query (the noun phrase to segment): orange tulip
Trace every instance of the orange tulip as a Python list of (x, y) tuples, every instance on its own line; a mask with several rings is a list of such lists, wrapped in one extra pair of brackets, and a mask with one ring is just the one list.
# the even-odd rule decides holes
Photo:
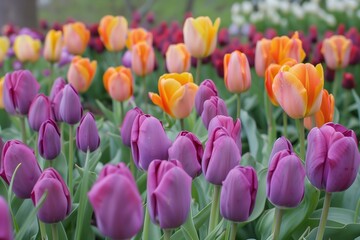
[(0, 79), (0, 109), (4, 109), (4, 106), (3, 93), (4, 77), (3, 77), (1, 78)]
[(34, 62), (38, 60), (40, 56), (41, 43), (40, 40), (35, 39), (28, 35), (24, 34), (22, 35), (18, 35), (15, 39), (14, 45), (13, 47), (16, 57), (22, 62), (31, 61), (29, 62)]
[(60, 31), (50, 30), (47, 34), (45, 39), (45, 43), (43, 53), (45, 59), (50, 62), (58, 62), (61, 56), (61, 52), (63, 44), (62, 41), (62, 32)]
[(203, 58), (208, 56), (212, 54), (215, 49), (217, 42), (217, 33), (220, 23), (220, 18), (217, 18), (213, 24), (210, 18), (201, 16), (195, 19), (191, 17), (186, 19), (185, 23), (183, 28), (184, 42), (191, 55), (196, 58)]
[(90, 86), (94, 77), (96, 70), (97, 66), (97, 62), (95, 61), (89, 62), (91, 61), (87, 58), (83, 58), (79, 56), (75, 56), (72, 60), (67, 75), (68, 80), (78, 92), (85, 92)]
[(311, 115), (319, 111), (322, 99), (322, 93), (324, 82), (323, 68), (319, 63), (315, 68), (312, 64), (306, 63), (307, 64), (299, 63), (291, 67), (284, 65), (274, 79), (272, 89), (276, 99), (288, 116), (295, 119), (303, 118)]
[(190, 67), (191, 60), (191, 56), (189, 52), (186, 48), (185, 44), (181, 43), (177, 44), (173, 44), (168, 47), (166, 54), (166, 62), (167, 70), (171, 73), (180, 73), (189, 71)]
[(298, 36), (298, 35), (297, 31), (295, 33), (290, 40), (290, 38), (286, 36), (276, 37), (271, 40), (270, 52), (271, 56), (273, 62), (280, 64), (286, 59), (290, 58), (294, 59), (299, 63), (303, 61), (305, 57), (305, 52), (302, 47), (302, 43)]
[(132, 96), (133, 92), (133, 82), (131, 73), (131, 69), (121, 66), (115, 68), (113, 67), (108, 68), (104, 74), (103, 79), (104, 86), (107, 92), (108, 92), (112, 99), (119, 101), (124, 101), (128, 99)]
[(270, 53), (271, 40), (263, 38), (257, 42), (255, 52), (255, 69), (258, 76), (263, 77), (268, 66), (272, 63), (272, 59)]
[(137, 44), (141, 42), (145, 42), (149, 44), (148, 45), (152, 46), (153, 38), (152, 33), (149, 32), (142, 28), (135, 28), (137, 29), (132, 29), (128, 31), (128, 35), (126, 41), (126, 47), (130, 50)]
[(179, 74), (177, 73), (165, 74), (161, 76), (158, 82), (159, 95), (151, 92), (149, 96), (154, 104), (158, 106), (171, 116), (178, 119), (182, 119), (187, 117), (191, 112), (193, 108), (195, 101), (195, 96), (198, 89), (197, 85), (193, 83), (193, 78), (191, 74), (186, 72)]
[(0, 37), (0, 63), (4, 61), (4, 60), (7, 56), (7, 53), (10, 46), (10, 42), (8, 38), (6, 37)]
[(67, 51), (71, 53), (71, 54), (80, 55), (84, 52), (87, 47), (88, 43), (90, 39), (90, 32), (82, 22), (74, 22), (76, 23), (71, 23), (67, 24), (63, 27), (64, 41)]
[(153, 47), (145, 42), (141, 42), (133, 46), (131, 53), (132, 53), (131, 58), (131, 67), (134, 73), (139, 76), (144, 76), (148, 74), (153, 72), (155, 64), (155, 56)]
[(101, 39), (105, 46), (108, 51), (119, 51), (123, 49), (125, 45), (126, 38), (128, 29), (128, 23), (126, 19), (122, 16), (115, 16), (107, 15), (102, 18), (99, 25), (98, 30)]
[[(326, 123), (328, 122), (332, 122), (334, 113), (334, 109), (335, 101), (333, 95), (328, 93), (328, 91), (324, 89), (323, 91), (322, 98), (321, 106), (319, 111), (315, 113), (315, 119), (316, 127), (320, 127)], [(304, 118), (304, 125), (309, 131), (312, 127), (312, 121), (311, 117), (308, 117)]]
[(329, 68), (334, 70), (338, 68), (344, 68), (349, 64), (350, 56), (352, 45), (352, 43), (350, 39), (348, 39), (341, 35), (335, 35), (331, 37), (324, 39), (321, 51), (324, 56), (325, 60), (326, 63)]
[(251, 75), (249, 63), (247, 58), (245, 54), (241, 52), (236, 50), (230, 54), (226, 54), (224, 57), (224, 75), (225, 85), (228, 91), (232, 93), (241, 93), (247, 91), (251, 86)]

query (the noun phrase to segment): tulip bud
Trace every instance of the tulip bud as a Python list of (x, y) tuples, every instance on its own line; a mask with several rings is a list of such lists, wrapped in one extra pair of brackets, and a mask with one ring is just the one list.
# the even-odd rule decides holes
[(17, 197), (22, 198), (29, 198), (32, 190), (36, 182), (41, 174), (41, 170), (39, 165), (37, 161), (33, 150), (28, 147), (28, 146), (17, 140), (11, 140), (6, 142), (3, 148), (0, 167), (0, 175), (6, 183), (10, 183), (13, 176), (15, 170), (19, 164), (21, 164), (18, 169), (14, 178), (13, 191)]
[(48, 223), (55, 223), (64, 220), (71, 210), (71, 199), (69, 190), (61, 176), (54, 168), (47, 168), (41, 175), (34, 187), (31, 193), (31, 198), (35, 207), (37, 207), (41, 198), (45, 194), (47, 194), (45, 199), (38, 211), (37, 215), (39, 219), (43, 222)]
[(236, 222), (242, 222), (247, 220), (251, 214), (254, 208), (258, 187), (258, 182), (257, 175), (255, 171), (252, 167), (247, 167), (237, 166), (228, 173), (226, 178), (223, 182), (220, 199), (220, 212), (223, 217), (228, 220)]
[(169, 72), (172, 73), (177, 73), (188, 72), (190, 68), (191, 56), (187, 49), (186, 48), (185, 44), (181, 43), (177, 44), (173, 44), (169, 46), (166, 52), (166, 66)]
[(255, 59), (255, 69), (258, 76), (263, 77), (267, 68), (271, 63), (272, 61), (270, 53), (271, 40), (264, 38), (256, 42)]
[(179, 161), (182, 165), (185, 171), (190, 177), (194, 178), (201, 173), (201, 162), (203, 155), (203, 148), (202, 144), (195, 134), (185, 131), (180, 132), (172, 145), (168, 150), (169, 155), (169, 159), (175, 159)]
[(103, 76), (103, 81), (105, 89), (108, 92), (112, 99), (122, 102), (130, 98), (133, 94), (133, 80), (131, 72), (131, 69), (121, 66), (115, 68), (111, 67), (107, 69)]
[(60, 31), (56, 31), (52, 29), (47, 34), (45, 39), (45, 43), (43, 53), (45, 59), (50, 62), (56, 62), (60, 60), (62, 48), (63, 47), (62, 36), (62, 32)]
[[(167, 136), (163, 127), (161, 123), (158, 119), (154, 117), (149, 115), (137, 115), (134, 121), (131, 132), (131, 147), (133, 159), (137, 167), (146, 171), (148, 168), (150, 163), (155, 159), (168, 159), (168, 150), (171, 145), (171, 140)], [(148, 143), (156, 143), (156, 145), (150, 144)]]
[(131, 64), (132, 60), (131, 59), (131, 55), (132, 55), (130, 50), (127, 50), (124, 54), (122, 58), (122, 61), (121, 61), (124, 67), (131, 68)]
[(90, 32), (86, 27), (84, 23), (80, 22), (76, 22), (74, 23), (70, 23), (63, 26), (64, 42), (64, 44), (68, 52), (75, 55), (80, 55), (86, 50), (88, 43), (90, 39)]
[(275, 37), (271, 40), (270, 51), (271, 57), (274, 62), (278, 64), (282, 64), (285, 60), (289, 59), (294, 59), (297, 63), (301, 63), (304, 60), (305, 56), (305, 52), (302, 46), (302, 42), (299, 38), (299, 34), (296, 31), (290, 39), (288, 36), (283, 36)]
[(355, 88), (356, 83), (354, 77), (352, 73), (347, 72), (345, 73), (344, 73), (342, 81), (342, 87), (345, 89), (351, 90), (351, 89)]
[(91, 61), (87, 58), (82, 58), (79, 56), (75, 56), (72, 60), (69, 69), (67, 73), (67, 77), (70, 84), (72, 84), (75, 89), (79, 92), (83, 92), (87, 91), (91, 84), (95, 75), (96, 70), (97, 66), (97, 62), (95, 61)]
[(60, 114), (60, 105), (63, 95), (63, 89), (61, 89), (54, 97), (54, 99), (52, 101), (52, 109), (54, 120), (57, 122), (61, 122), (62, 120)]
[(41, 124), (45, 121), (52, 118), (51, 104), (48, 98), (48, 97), (41, 93), (36, 96), (33, 100), (30, 106), (28, 116), (29, 125), (31, 129), (35, 131), (39, 131)]
[(54, 159), (60, 154), (61, 150), (61, 143), (60, 132), (56, 124), (53, 120), (49, 119), (42, 123), (39, 132), (38, 143), (39, 154), (44, 158), (48, 160), (50, 160)]
[(308, 136), (308, 144), (306, 156), (306, 161), (305, 165), (306, 169), (306, 174), (312, 185), (319, 189), (323, 189), (327, 192), (337, 192), (344, 191), (352, 185), (358, 173), (360, 161), (360, 156), (358, 148), (358, 142), (354, 131), (350, 130), (339, 124), (328, 123), (319, 128), (316, 127), (311, 130)]
[(323, 45), (322, 46), (321, 51), (324, 56), (327, 67), (331, 68), (332, 69), (344, 68), (349, 64), (351, 48), (352, 44), (351, 40), (341, 35), (334, 35), (329, 38), (325, 38), (323, 41)]
[(210, 79), (205, 79), (200, 85), (196, 94), (195, 99), (195, 107), (198, 114), (200, 117), (203, 111), (203, 105), (205, 101), (209, 99), (213, 96), (218, 96), (218, 91), (214, 82)]
[(128, 29), (128, 23), (126, 19), (122, 16), (117, 16), (105, 15), (101, 20), (98, 29), (99, 34), (103, 43), (108, 51), (118, 51), (122, 50), (125, 46), (126, 37)]
[(0, 220), (0, 227), (1, 225), (0, 232), (0, 239), (5, 240), (12, 240), (13, 238), (12, 220), (9, 209), (7, 203), (4, 198), (0, 196), (0, 213), (1, 211)]
[(41, 43), (40, 40), (32, 38), (32, 36), (25, 34), (21, 34), (16, 37), (13, 46), (14, 51), (16, 56), (19, 61), (24, 62), (31, 61), (29, 62), (34, 62), (38, 60), (40, 56)]
[(100, 142), (100, 138), (98, 132), (95, 119), (92, 113), (88, 112), (83, 116), (77, 129), (76, 140), (76, 144), (78, 149), (84, 152), (90, 151), (91, 152), (95, 151), (99, 146)]
[(131, 133), (133, 124), (135, 119), (138, 115), (142, 115), (143, 113), (141, 109), (137, 107), (135, 107), (127, 112), (124, 118), (120, 131), (121, 137), (123, 144), (129, 147), (131, 147)]
[(182, 225), (186, 220), (190, 210), (191, 196), (191, 178), (183, 169), (180, 162), (173, 160), (168, 161), (162, 160), (154, 160), (149, 167), (147, 185), (147, 190), (148, 208), (150, 217), (153, 222), (160, 225), (161, 228), (166, 229), (176, 228)]
[(283, 136), (279, 138), (274, 142), (272, 150), (270, 154), (269, 160), (271, 160), (274, 156), (277, 153), (283, 150), (288, 150), (286, 151), (294, 152), (293, 147), (291, 143), (286, 137)]
[(82, 116), (83, 111), (78, 93), (77, 92), (73, 87), (71, 84), (67, 84), (64, 88), (62, 94), (63, 95), (61, 99), (59, 113), (62, 120), (63, 121), (67, 123), (72, 125), (78, 123), (80, 120)]
[(57, 94), (61, 90), (65, 87), (66, 83), (65, 79), (61, 77), (58, 77), (54, 82), (52, 86), (51, 91), (49, 97), (50, 101), (54, 101), (54, 99)]
[(8, 50), (10, 46), (10, 42), (8, 38), (4, 36), (1, 36), (0, 39), (0, 63), (2, 63), (5, 59), (7, 56)]
[(226, 105), (224, 101), (224, 100), (217, 96), (212, 96), (212, 97), (204, 102), (203, 107), (203, 112), (202, 110), (201, 118), (206, 128), (208, 128), (210, 122), (215, 116), (219, 115), (223, 115), (228, 116), (228, 113)]
[(26, 70), (20, 70), (10, 73), (5, 74), (5, 80), (3, 90), (3, 97), (5, 109), (8, 113), (13, 115), (18, 114), (24, 115), (28, 114), (29, 109), (31, 103), (33, 99), (37, 94), (40, 88), (40, 85), (30, 71)]
[(151, 33), (142, 28), (136, 28), (128, 31), (126, 42), (126, 47), (130, 50), (137, 44), (141, 42), (145, 42), (146, 43), (150, 46), (152, 46), (153, 42), (153, 37)]
[(132, 47), (131, 64), (132, 71), (137, 75), (142, 77), (153, 72), (154, 71), (155, 63), (155, 55), (153, 47), (145, 42), (140, 42)]
[(119, 163), (117, 166), (107, 165), (102, 169), (96, 182), (88, 193), (89, 201), (93, 208), (96, 218), (97, 225), (101, 233), (107, 237), (115, 239), (130, 239), (141, 229), (143, 221), (143, 210), (141, 198), (134, 179), (129, 170), (124, 163)]

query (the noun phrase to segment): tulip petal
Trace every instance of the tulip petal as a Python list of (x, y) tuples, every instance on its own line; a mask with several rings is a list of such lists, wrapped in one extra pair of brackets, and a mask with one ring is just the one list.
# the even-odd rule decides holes
[(195, 97), (198, 87), (196, 84), (192, 83), (188, 83), (177, 89), (177, 90), (171, 97), (169, 101), (169, 107), (175, 117), (181, 119), (187, 117), (190, 113), (191, 112), (195, 102)]

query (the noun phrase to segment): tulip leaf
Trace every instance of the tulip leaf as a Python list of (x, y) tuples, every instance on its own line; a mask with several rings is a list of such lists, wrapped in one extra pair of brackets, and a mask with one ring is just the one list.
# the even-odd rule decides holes
[(114, 122), (114, 113), (103, 105), (99, 100), (95, 100), (96, 102), (96, 103), (100, 109), (107, 119), (113, 122)]
[(223, 219), (222, 219), (217, 225), (207, 236), (204, 240), (210, 240), (214, 239), (218, 236), (222, 234), (225, 230), (226, 226), (226, 222), (223, 217)]
[[(329, 210), (327, 221), (330, 222), (332, 222), (344, 225), (354, 223), (354, 219), (355, 211), (350, 210), (342, 208), (330, 207)], [(310, 219), (315, 219), (320, 220), (322, 211), (322, 209), (317, 209), (319, 210), (314, 211), (311, 216)], [(360, 220), (359, 215), (356, 220), (357, 223)]]
[(248, 112), (241, 110), (240, 117), (242, 125), (242, 131), (244, 131), (246, 135), (248, 142), (250, 150), (251, 155), (255, 157), (255, 159), (258, 159), (258, 161), (262, 161), (262, 153), (260, 144), (261, 142), (261, 138), (257, 131), (257, 128), (255, 120), (248, 114)]
[[(360, 224), (355, 224), (351, 223), (353, 224), (349, 224), (339, 227), (328, 226), (325, 228), (325, 232), (323, 238), (324, 239), (355, 239), (360, 236)], [(306, 238), (308, 240), (315, 240), (318, 229), (318, 227), (314, 228)]]
[(181, 229), (183, 233), (185, 238), (191, 240), (197, 240), (199, 239), (198, 236), (193, 220), (191, 210), (190, 211), (187, 218), (186, 222), (181, 226)]
[(64, 152), (61, 152), (58, 157), (57, 156), (54, 160), (50, 160), (53, 161), (53, 168), (55, 168), (59, 173), (62, 177), (63, 179), (67, 179), (68, 169), (68, 167), (66, 159)]
[(360, 97), (359, 97), (354, 89), (351, 90), (355, 100), (357, 108), (358, 116), (358, 120), (360, 120)]

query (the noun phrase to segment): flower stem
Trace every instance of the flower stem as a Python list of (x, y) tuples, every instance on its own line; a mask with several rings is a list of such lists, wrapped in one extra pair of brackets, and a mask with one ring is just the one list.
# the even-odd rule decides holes
[(325, 198), (323, 206), (323, 208), (319, 225), (318, 231), (316, 236), (316, 240), (320, 240), (324, 238), (323, 237), (327, 220), (329, 210), (331, 201), (331, 194), (330, 192), (326, 192), (325, 194)]
[(288, 138), (287, 137), (287, 131), (288, 119), (287, 115), (285, 111), (283, 111), (283, 133), (284, 137)]
[(73, 160), (74, 156), (73, 141), (73, 126), (71, 125), (69, 125), (69, 158), (68, 175), (68, 182), (69, 186), (70, 196), (73, 196)]
[(146, 81), (146, 77), (145, 75), (142, 79), (143, 83), (143, 102), (145, 106), (144, 107), (145, 113), (148, 113), (148, 105), (147, 101), (148, 97), (147, 92)]
[(276, 137), (276, 132), (275, 123), (273, 119), (272, 108), (272, 106), (269, 98), (265, 90), (264, 93), (264, 98), (266, 115), (268, 128), (268, 154), (270, 155), (272, 148), (274, 142)]
[(58, 240), (59, 239), (58, 236), (57, 224), (56, 223), (52, 223), (54, 224), (51, 224), (52, 235), (52, 239), (54, 240)]
[(182, 132), (184, 129), (185, 131), (185, 124), (184, 119), (178, 119), (180, 120), (180, 124)]
[(166, 240), (170, 240), (172, 232), (172, 230), (170, 229), (163, 229), (164, 234), (164, 238), (162, 239)]
[(303, 162), (305, 162), (305, 139), (304, 130), (303, 119), (296, 119), (297, 127), (299, 136), (300, 146), (300, 157)]
[(43, 240), (47, 239), (47, 237), (45, 225), (42, 221), (38, 220), (40, 229), (41, 239)]
[(273, 240), (277, 240), (279, 237), (281, 224), (282, 216), (283, 213), (282, 210), (276, 207), (275, 210), (275, 218), (273, 234)]
[(195, 82), (198, 86), (200, 83), (200, 68), (201, 70), (202, 59), (200, 58), (197, 59), (197, 63), (196, 74)]
[(208, 233), (209, 235), (215, 227), (218, 223), (219, 219), (219, 206), (220, 194), (221, 186), (219, 185), (214, 185), (213, 195), (211, 209), (210, 215), (210, 219)]
[(357, 203), (354, 215), (354, 223), (357, 223), (358, 221), (357, 222), (358, 218), (360, 209), (360, 198)]
[(240, 93), (238, 94), (237, 95), (237, 115), (235, 115), (239, 118), (240, 118), (241, 106), (241, 97)]
[(125, 112), (124, 111), (124, 104), (121, 100), (120, 105), (120, 126), (122, 124), (124, 117)]
[(142, 237), (142, 240), (149, 240), (149, 232), (150, 222), (150, 218), (147, 204), (145, 207), (146, 207), (144, 222)]
[(27, 138), (26, 129), (25, 116), (20, 116), (20, 120), (22, 135), (22, 140), (25, 145), (26, 143)]
[(236, 238), (237, 228), (237, 224), (236, 222), (232, 222), (231, 225), (231, 231), (230, 240), (235, 240)]
[(337, 99), (336, 96), (337, 91), (339, 87), (339, 85), (342, 80), (343, 73), (343, 69), (338, 69), (336, 70), (336, 74), (333, 84), (332, 93), (334, 97), (334, 99)]

